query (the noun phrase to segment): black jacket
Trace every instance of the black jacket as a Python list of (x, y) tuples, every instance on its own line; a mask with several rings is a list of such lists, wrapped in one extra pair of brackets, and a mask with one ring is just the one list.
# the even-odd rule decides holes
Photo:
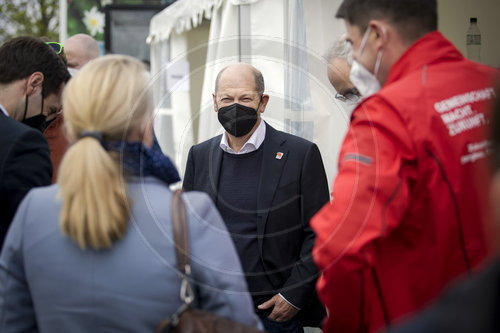
[(0, 228), (0, 250), (9, 226), (19, 204), (29, 190), (34, 187), (47, 185), (51, 185), (52, 169), (50, 158), (49, 147), (42, 133), (19, 122), (7, 116), (0, 111)]
[[(299, 317), (305, 326), (319, 326), (324, 316), (324, 311), (317, 298), (315, 288), (318, 272), (311, 255), (315, 235), (309, 224), (311, 217), (330, 199), (326, 175), (319, 150), (315, 144), (303, 139), (274, 129), (266, 123), (266, 136), (262, 144), (263, 156), (257, 202), (259, 221), (257, 227), (260, 255), (269, 279), (275, 288), (291, 303), (302, 309)], [(183, 184), (184, 190), (194, 190), (206, 192), (216, 202), (220, 169), (223, 152), (219, 145), (221, 139), (220, 135), (192, 147), (189, 152)], [(277, 158), (277, 153), (282, 153), (282, 158)]]

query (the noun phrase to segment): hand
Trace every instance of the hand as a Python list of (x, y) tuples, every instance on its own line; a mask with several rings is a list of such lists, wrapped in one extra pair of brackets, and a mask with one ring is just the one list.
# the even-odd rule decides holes
[(292, 306), (287, 302), (278, 294), (277, 294), (269, 300), (259, 305), (257, 309), (264, 310), (273, 307), (271, 314), (267, 317), (273, 320), (280, 322), (289, 320), (293, 318), (293, 317), (300, 311)]

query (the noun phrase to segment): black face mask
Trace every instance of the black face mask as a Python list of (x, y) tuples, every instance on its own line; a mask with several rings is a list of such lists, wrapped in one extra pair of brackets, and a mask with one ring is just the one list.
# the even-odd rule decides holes
[(244, 136), (250, 132), (255, 125), (258, 119), (257, 114), (260, 103), (259, 101), (259, 106), (255, 109), (236, 103), (228, 106), (222, 107), (218, 110), (218, 119), (221, 124), (228, 133), (235, 137), (240, 137)]
[(42, 94), (42, 100), (41, 113), (37, 115), (33, 116), (29, 118), (26, 118), (26, 115), (28, 107), (28, 97), (26, 94), (26, 99), (24, 116), (22, 122), (26, 125), (36, 129), (42, 132), (45, 130), (46, 124), (46, 117), (43, 113), (44, 99), (43, 91)]
[(23, 123), (42, 132), (45, 130), (46, 124), (46, 116), (42, 114), (39, 114), (32, 117), (23, 120)]

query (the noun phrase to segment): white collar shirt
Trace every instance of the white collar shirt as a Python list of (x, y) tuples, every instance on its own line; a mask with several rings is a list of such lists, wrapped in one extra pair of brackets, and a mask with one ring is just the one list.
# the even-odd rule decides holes
[(0, 104), (0, 109), (2, 113), (4, 113), (8, 118), (9, 116), (9, 115), (3, 106)]
[(225, 152), (238, 155), (243, 154), (249, 153), (259, 149), (265, 138), (266, 131), (266, 127), (265, 123), (261, 118), (260, 123), (255, 131), (245, 143), (241, 149), (236, 153), (229, 145), (226, 133), (223, 133), (220, 143), (220, 148)]

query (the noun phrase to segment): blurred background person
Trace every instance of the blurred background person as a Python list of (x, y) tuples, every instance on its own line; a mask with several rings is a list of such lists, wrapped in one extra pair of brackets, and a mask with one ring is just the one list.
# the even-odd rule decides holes
[(358, 90), (351, 82), (349, 77), (352, 64), (352, 47), (346, 40), (346, 36), (342, 35), (328, 51), (327, 56), (328, 66), (327, 73), (329, 81), (336, 91), (335, 98), (343, 102), (344, 109), (346, 110), (348, 117), (350, 117), (355, 107), (360, 100), (361, 96)]
[[(161, 320), (175, 312), (183, 302), (179, 298), (181, 280), (177, 272), (171, 224), (171, 194), (168, 185), (179, 180), (178, 172), (166, 156), (148, 147), (152, 144), (152, 119), (153, 107), (147, 74), (142, 63), (128, 56), (106, 56), (87, 65), (69, 83), (64, 95), (65, 114), (69, 137), (73, 144), (63, 159), (57, 184), (30, 192), (21, 205), (8, 233), (0, 261), (0, 328), (2, 332), (38, 331), (43, 332), (95, 332), (105, 330), (113, 331), (152, 332)], [(196, 288), (195, 306), (252, 326), (260, 327), (260, 322), (254, 313), (236, 251), (222, 219), (208, 196), (202, 193), (192, 192), (183, 195), (186, 204), (191, 262), (191, 276)]]
[(64, 45), (68, 66), (68, 68), (73, 69), (80, 69), (87, 63), (91, 60), (99, 57), (100, 53), (99, 47), (97, 41), (90, 36), (86, 34), (76, 34), (64, 41)]
[(312, 218), (311, 223), (317, 235), (313, 256), (322, 273), (317, 285), (319, 296), (329, 309), (329, 316), (324, 327), (326, 332), (371, 332), (391, 326), (394, 321), (422, 307), (437, 296), (443, 287), (462, 274), (469, 274), (479, 268), (489, 253), (482, 222), (487, 208), (486, 188), (488, 184), (486, 130), (488, 119), (488, 105), (495, 97), (493, 85), (498, 73), (495, 69), (468, 60), (438, 30), (437, 0), (344, 0), (335, 16), (344, 20), (348, 41), (353, 45), (353, 62), (349, 78), (364, 98), (353, 113), (348, 131), (339, 156), (339, 171), (334, 183), (333, 201)]
[(40, 131), (50, 110), (59, 108), (61, 104), (61, 96), (66, 82), (69, 78), (69, 74), (63, 61), (55, 54), (51, 48), (40, 39), (32, 37), (20, 37), (8, 41), (0, 47), (0, 125), (0, 196), (0, 247), (4, 238), (17, 207), (25, 195), (31, 188), (50, 184), (52, 173), (48, 144)]

